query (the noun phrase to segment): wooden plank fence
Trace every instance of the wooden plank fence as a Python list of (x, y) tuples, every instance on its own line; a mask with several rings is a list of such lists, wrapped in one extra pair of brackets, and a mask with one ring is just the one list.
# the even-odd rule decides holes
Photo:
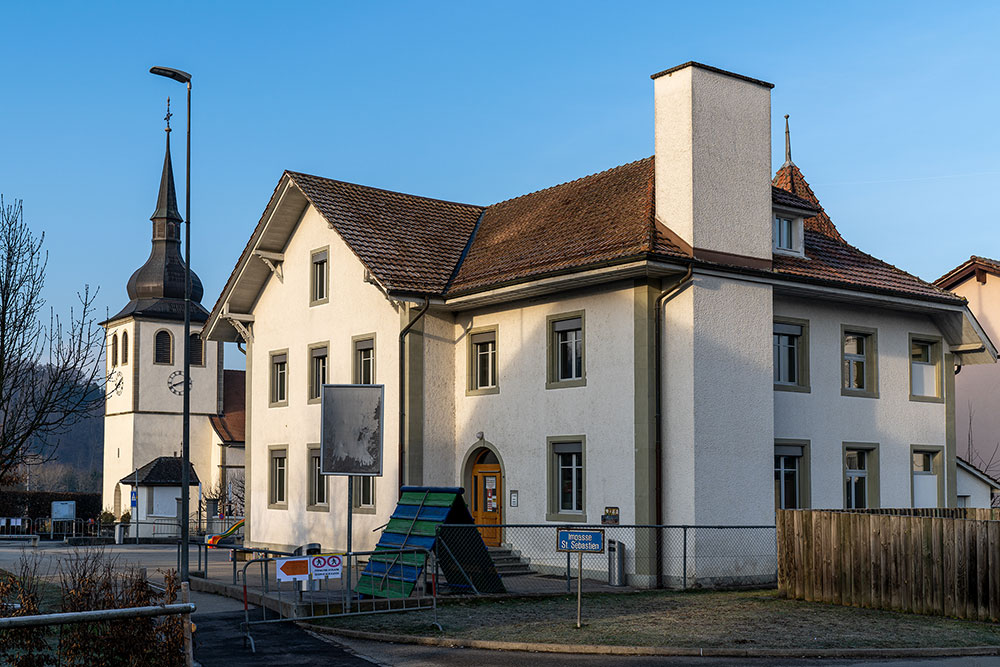
[(889, 509), (854, 511), (822, 510), (779, 510), (777, 514), (778, 570), (779, 593), (790, 598), (852, 606), (948, 616), (983, 621), (1000, 621), (1000, 510), (969, 508), (937, 508), (933, 509)]

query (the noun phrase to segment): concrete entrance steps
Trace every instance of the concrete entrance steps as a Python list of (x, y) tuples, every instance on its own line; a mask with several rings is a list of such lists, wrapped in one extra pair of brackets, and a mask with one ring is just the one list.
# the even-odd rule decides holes
[(536, 574), (530, 567), (530, 562), (522, 557), (520, 553), (507, 547), (499, 547), (489, 546), (488, 551), (497, 573), (503, 578), (527, 575)]

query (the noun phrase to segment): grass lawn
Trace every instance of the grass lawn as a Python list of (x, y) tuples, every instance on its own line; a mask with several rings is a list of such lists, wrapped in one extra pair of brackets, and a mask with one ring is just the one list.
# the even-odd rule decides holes
[[(42, 577), (39, 582), (39, 605), (41, 613), (51, 613), (60, 611), (62, 595), (62, 589), (57, 580), (50, 577)], [(0, 577), (10, 576), (12, 574), (6, 570), (0, 569)], [(17, 602), (15, 599), (10, 602)]]
[(325, 620), (328, 626), (366, 631), (469, 639), (555, 643), (689, 647), (848, 648), (946, 647), (1000, 645), (1000, 624), (980, 623), (945, 618), (830, 605), (779, 598), (776, 590), (746, 591), (655, 591), (620, 594), (585, 594), (583, 601), (583, 629), (576, 629), (576, 596), (526, 599), (482, 599), (445, 602), (439, 605), (438, 614), (444, 633), (433, 627), (431, 612), (396, 613)]

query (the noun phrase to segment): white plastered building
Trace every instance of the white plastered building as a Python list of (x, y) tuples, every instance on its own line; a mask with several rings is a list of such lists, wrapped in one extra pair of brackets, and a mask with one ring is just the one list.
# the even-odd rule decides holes
[[(385, 474), (355, 494), (355, 549), (371, 546), (395, 505), (400, 485), (463, 486), (477, 523), (599, 523), (606, 508), (618, 508), (621, 524), (773, 525), (775, 507), (901, 507), (956, 504), (954, 366), (995, 362), (996, 351), (962, 299), (855, 249), (844, 241), (786, 151), (787, 160), (772, 179), (770, 83), (691, 62), (653, 76), (655, 156), (490, 206), (446, 202), (292, 172), (284, 173), (204, 328), (206, 339), (247, 343), (247, 543), (287, 548), (311, 541), (342, 549), (346, 542), (346, 482), (318, 477), (319, 405), (315, 397), (322, 382), (385, 384)], [(627, 545), (636, 558), (634, 575), (651, 576), (652, 532)], [(487, 542), (504, 542), (503, 531), (483, 531)]]

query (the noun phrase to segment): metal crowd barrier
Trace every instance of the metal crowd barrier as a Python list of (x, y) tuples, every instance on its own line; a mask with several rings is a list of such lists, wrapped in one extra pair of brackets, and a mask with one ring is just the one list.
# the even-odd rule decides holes
[[(337, 578), (314, 578), (310, 574), (302, 581), (282, 581), (278, 579), (271, 585), (271, 564), (280, 559), (270, 556), (254, 558), (245, 562), (240, 571), (242, 580), (245, 618), (242, 627), (245, 642), (255, 653), (255, 644), (250, 630), (252, 625), (418, 610), (433, 610), (433, 625), (441, 629), (437, 616), (436, 562), (428, 549), (404, 548), (336, 554), (342, 558), (341, 576)], [(397, 556), (402, 569), (410, 568), (416, 579), (411, 582), (391, 575), (391, 566), (373, 577), (380, 595), (371, 595), (357, 592), (358, 582), (374, 554), (382, 558)], [(259, 567), (260, 586), (265, 596), (274, 593), (270, 600), (262, 599), (258, 609), (261, 617), (253, 619), (248, 600), (248, 570), (253, 566)], [(285, 553), (282, 557), (307, 558), (327, 557), (331, 554), (294, 555)]]

